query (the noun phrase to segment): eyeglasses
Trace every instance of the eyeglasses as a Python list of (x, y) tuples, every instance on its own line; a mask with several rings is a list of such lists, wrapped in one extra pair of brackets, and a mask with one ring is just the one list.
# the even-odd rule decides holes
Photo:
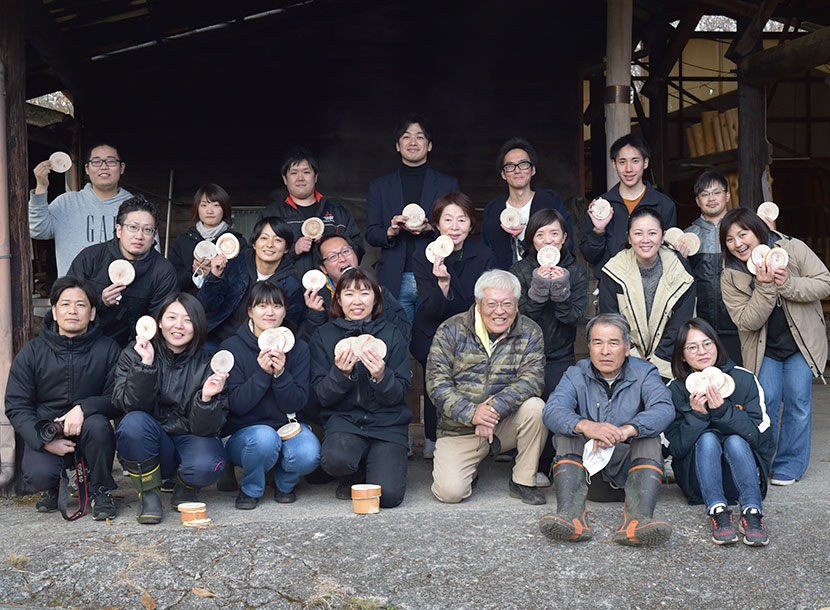
[(90, 159), (87, 163), (93, 167), (100, 168), (104, 163), (108, 168), (113, 168), (120, 164), (121, 160), (116, 158), (110, 157), (103, 159), (97, 157)]
[(715, 190), (701, 192), (698, 196), (703, 199), (713, 198), (712, 197), (716, 198), (720, 196), (725, 193), (725, 189), (713, 189)]
[(499, 308), (508, 313), (509, 313), (515, 310), (517, 305), (515, 300), (500, 301), (486, 300), (481, 302), (482, 309), (487, 312), (491, 312), (495, 311)]
[(135, 234), (140, 231), (143, 235), (148, 236), (153, 236), (156, 231), (155, 227), (147, 226), (142, 226), (135, 224), (128, 224), (122, 226), (127, 232), (131, 234)]
[(335, 262), (341, 257), (345, 259), (347, 257), (353, 252), (353, 248), (347, 246), (339, 251), (330, 253), (330, 254), (324, 257), (324, 260), (331, 263)]
[(532, 163), (526, 160), (518, 163), (507, 163), (503, 166), (503, 170), (507, 173), (512, 173), (518, 169), (523, 171), (528, 170), (532, 167)]
[(685, 346), (684, 350), (693, 355), (698, 353), (702, 349), (706, 351), (711, 350), (714, 345), (714, 341), (708, 339), (699, 344), (690, 344)]

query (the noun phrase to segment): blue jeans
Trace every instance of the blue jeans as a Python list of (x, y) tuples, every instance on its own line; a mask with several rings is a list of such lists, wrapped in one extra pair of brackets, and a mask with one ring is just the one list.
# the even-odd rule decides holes
[(317, 468), (320, 458), (320, 443), (310, 428), (304, 424), (299, 434), (283, 442), (276, 431), (269, 425), (253, 425), (241, 429), (232, 434), (225, 445), (229, 460), (242, 467), (244, 471), (241, 482), (241, 490), (250, 497), (259, 498), (264, 494), (267, 471), (276, 466), (274, 476), (275, 485), (280, 492), (290, 493), (299, 481), (300, 477), (313, 471)]
[(166, 479), (172, 478), (178, 466), (179, 477), (185, 484), (198, 488), (207, 487), (218, 480), (224, 468), (225, 460), (225, 450), (219, 437), (204, 437), (191, 434), (169, 435), (155, 418), (144, 411), (132, 411), (122, 419), (116, 431), (116, 437), (119, 455), (123, 459), (136, 462), (141, 462), (159, 457), (162, 477)]
[(414, 316), (418, 306), (418, 300), (416, 282), (413, 272), (403, 272), (401, 276), (401, 282), (398, 300), (399, 303), (404, 310), (410, 324), (413, 324)]
[(800, 479), (806, 471), (809, 463), (811, 442), (812, 406), (812, 372), (803, 355), (799, 352), (782, 361), (778, 361), (765, 357), (758, 375), (758, 379), (764, 391), (764, 396), (777, 450), (772, 466), (773, 474), (780, 478)]
[(715, 505), (720, 504), (728, 505), (727, 495), (733, 500), (736, 495), (742, 509), (753, 507), (761, 511), (762, 501), (758, 470), (752, 450), (746, 440), (737, 435), (730, 435), (723, 439), (713, 432), (707, 431), (700, 436), (695, 445), (695, 470), (707, 512)]

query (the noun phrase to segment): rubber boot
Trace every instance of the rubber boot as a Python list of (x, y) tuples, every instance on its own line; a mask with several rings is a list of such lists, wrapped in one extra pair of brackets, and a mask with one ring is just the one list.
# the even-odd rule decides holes
[(217, 490), (225, 492), (236, 491), (238, 488), (238, 483), (235, 474), (235, 465), (230, 460), (226, 460), (222, 474), (216, 485)]
[(671, 533), (671, 527), (669, 523), (652, 519), (663, 477), (663, 470), (657, 462), (642, 458), (632, 462), (628, 472), (625, 487), (625, 499), (623, 525), (615, 532), (614, 541), (621, 544), (634, 546), (659, 544), (668, 540)]
[(174, 508), (178, 508), (179, 504), (197, 501), (198, 488), (192, 487), (183, 482), (178, 471), (177, 470), (175, 477), (175, 486), (171, 498), (171, 504)]
[(138, 493), (138, 506), (136, 516), (138, 522), (142, 524), (157, 524), (161, 522), (163, 514), (161, 497), (159, 491), (162, 481), (158, 457), (141, 462), (134, 462), (122, 459), (120, 460), (123, 467), (128, 473), (129, 477)]
[(590, 539), (594, 533), (587, 523), (586, 512), (586, 498), (588, 489), (587, 474), (580, 457), (575, 455), (567, 455), (557, 461), (553, 467), (553, 478), (557, 501), (557, 513), (545, 515), (540, 521), (539, 526), (541, 531), (545, 536), (554, 540), (575, 542)]

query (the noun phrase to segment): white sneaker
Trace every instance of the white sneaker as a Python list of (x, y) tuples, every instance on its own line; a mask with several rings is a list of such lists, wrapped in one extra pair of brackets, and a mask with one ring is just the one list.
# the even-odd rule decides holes
[(795, 484), (795, 479), (788, 478), (782, 477), (773, 476), (771, 480), (771, 484), (778, 486), (789, 486)]
[(538, 472), (536, 474), (536, 486), (540, 488), (546, 488), (551, 486), (551, 481), (544, 473)]
[(435, 441), (430, 440), (425, 438), (424, 445), (423, 458), (426, 460), (430, 460), (434, 458), (435, 445)]

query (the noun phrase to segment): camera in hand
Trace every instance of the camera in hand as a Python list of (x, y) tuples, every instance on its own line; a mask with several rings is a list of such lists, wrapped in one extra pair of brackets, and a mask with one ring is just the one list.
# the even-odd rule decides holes
[(36, 425), (36, 432), (40, 441), (46, 444), (58, 438), (62, 438), (64, 430), (61, 422), (46, 420), (40, 420)]

